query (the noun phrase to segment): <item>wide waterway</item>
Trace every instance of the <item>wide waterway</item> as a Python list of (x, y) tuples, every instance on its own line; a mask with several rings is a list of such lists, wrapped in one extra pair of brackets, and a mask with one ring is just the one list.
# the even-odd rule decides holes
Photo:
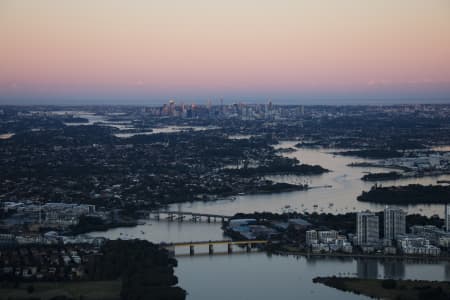
[[(298, 149), (294, 152), (282, 155), (297, 158), (300, 162), (308, 164), (318, 164), (332, 171), (331, 172), (315, 176), (270, 176), (271, 180), (295, 183), (307, 183), (313, 188), (306, 191), (299, 191), (284, 193), (248, 195), (240, 195), (233, 198), (211, 202), (196, 202), (170, 205), (169, 210), (176, 210), (229, 215), (239, 212), (253, 212), (258, 211), (281, 212), (288, 210), (313, 212), (314, 211), (320, 212), (341, 213), (359, 211), (368, 209), (377, 211), (383, 209), (384, 205), (360, 202), (355, 199), (363, 190), (368, 191), (375, 183), (362, 181), (361, 177), (367, 172), (387, 172), (386, 169), (362, 167), (350, 167), (349, 164), (355, 162), (374, 162), (370, 160), (347, 156), (333, 155), (339, 149)], [(412, 178), (379, 182), (383, 185), (405, 185), (414, 183), (423, 184), (436, 184), (437, 180), (450, 180), (449, 174), (436, 177)], [(418, 213), (429, 216), (435, 214), (443, 217), (444, 211), (443, 205), (412, 205), (401, 207), (409, 213)], [(282, 142), (278, 147), (284, 148), (293, 147), (297, 142)]]
[[(442, 261), (437, 263), (429, 262), (392, 260), (314, 257), (308, 258), (304, 257), (269, 255), (262, 253), (248, 253), (236, 247), (232, 255), (216, 253), (226, 251), (225, 246), (215, 247), (215, 254), (211, 256), (207, 255), (207, 247), (196, 247), (196, 256), (187, 256), (188, 249), (177, 249), (179, 265), (176, 270), (180, 286), (188, 290), (188, 300), (230, 299), (247, 299), (270, 300), (278, 298), (283, 299), (368, 299), (367, 297), (346, 293), (318, 284), (313, 284), (312, 279), (317, 276), (357, 276), (363, 278), (389, 278), (435, 280), (450, 280), (450, 263)], [(257, 195), (240, 195), (233, 198), (210, 202), (196, 202), (171, 205), (168, 209), (173, 210), (229, 215), (241, 212), (267, 211), (274, 212), (294, 211), (343, 213), (368, 209), (381, 210), (385, 206), (359, 202), (355, 198), (364, 190), (368, 190), (374, 184), (359, 180), (367, 172), (382, 172), (386, 169), (372, 168), (348, 167), (349, 163), (371, 161), (358, 158), (333, 155), (339, 149), (297, 149), (293, 152), (284, 154), (289, 157), (295, 157), (305, 164), (318, 164), (332, 171), (318, 176), (273, 176), (269, 178), (275, 181), (295, 183), (307, 183), (313, 188), (307, 191)], [(224, 238), (219, 223), (209, 223), (175, 222), (147, 220), (145, 224), (130, 228), (117, 228), (102, 232), (91, 232), (91, 236), (101, 236), (113, 239), (143, 239), (158, 243), (207, 240), (218, 240)], [(90, 125), (97, 122), (123, 130), (135, 130), (130, 122), (108, 122), (107, 117), (85, 112), (77, 112), (76, 115), (88, 119), (89, 123), (68, 123), (67, 125)], [(435, 184), (437, 180), (450, 180), (450, 176), (415, 178), (381, 182), (385, 185), (403, 185), (412, 183)], [(409, 213), (418, 213), (426, 215), (437, 214), (443, 216), (443, 205), (416, 205), (403, 207)], [(188, 129), (180, 126), (169, 126), (161, 128), (154, 128), (152, 132), (124, 133), (117, 133), (117, 136), (125, 138), (138, 134), (170, 133)], [(276, 147), (286, 148), (294, 146), (297, 142), (283, 142)], [(240, 135), (229, 138), (247, 138), (251, 136)], [(443, 147), (435, 150), (449, 151), (450, 147)], [(194, 127), (193, 130), (202, 130), (210, 128)], [(10, 133), (0, 138), (11, 138)]]
[[(269, 256), (264, 253), (237, 253), (226, 255), (217, 254), (209, 256), (205, 247), (197, 247), (195, 257), (179, 256), (176, 274), (179, 278), (179, 285), (189, 291), (188, 299), (194, 300), (219, 299), (328, 299), (368, 299), (367, 297), (346, 293), (318, 284), (313, 284), (312, 279), (317, 276), (346, 276), (438, 280), (450, 280), (450, 263), (446, 262), (435, 263), (414, 261), (384, 261), (373, 259), (310, 258), (289, 256)], [(375, 168), (357, 168), (346, 166), (352, 162), (361, 162), (366, 160), (329, 154), (334, 150), (300, 149), (285, 155), (298, 158), (303, 163), (318, 164), (333, 171), (322, 175), (306, 177), (286, 176), (273, 177), (274, 180), (301, 183), (305, 182), (312, 186), (333, 186), (329, 188), (315, 188), (305, 191), (276, 194), (252, 195), (242, 195), (235, 198), (210, 202), (199, 202), (171, 205), (168, 209), (175, 210), (231, 215), (239, 212), (268, 211), (281, 212), (290, 210), (340, 213), (367, 209), (382, 210), (383, 206), (355, 201), (361, 191), (370, 189), (373, 183), (367, 183), (360, 180), (364, 172), (387, 171)], [(173, 242), (224, 239), (219, 223), (193, 223), (189, 221), (175, 222), (147, 220), (146, 224), (131, 228), (117, 228), (102, 232), (95, 232), (90, 235), (127, 239), (139, 238), (155, 242)], [(443, 207), (438, 205), (420, 205), (404, 207), (409, 213), (434, 214), (443, 215)], [(402, 185), (412, 183), (435, 184), (438, 179), (450, 179), (450, 175), (432, 178), (406, 179), (384, 182), (383, 185)], [(292, 147), (296, 142), (283, 142), (279, 147)], [(177, 254), (186, 254), (189, 249), (177, 249)], [(215, 252), (222, 252), (227, 250), (220, 247), (215, 247)]]
[[(369, 209), (374, 210), (382, 210), (384, 205), (359, 202), (355, 199), (364, 190), (369, 190), (374, 182), (365, 182), (360, 179), (366, 172), (386, 172), (386, 169), (374, 168), (350, 167), (349, 164), (355, 162), (374, 162), (370, 160), (353, 157), (332, 155), (340, 149), (297, 149), (293, 146), (298, 142), (292, 141), (280, 142), (277, 148), (295, 148), (295, 152), (282, 154), (288, 157), (296, 157), (301, 163), (312, 164), (318, 164), (332, 171), (331, 172), (316, 176), (271, 176), (270, 180), (293, 183), (306, 183), (315, 188), (305, 191), (298, 191), (285, 193), (250, 195), (240, 195), (232, 198), (210, 202), (196, 202), (171, 205), (168, 209), (228, 215), (232, 215), (238, 212), (249, 212), (260, 211), (281, 212), (289, 210), (311, 212), (315, 211), (320, 212), (343, 213)], [(436, 184), (436, 180), (450, 180), (450, 175), (436, 177), (412, 178), (379, 182), (384, 185), (404, 185), (413, 183), (426, 184)], [(75, 115), (89, 120), (87, 124), (102, 123), (122, 129), (133, 129), (129, 124), (106, 122), (107, 117), (79, 111), (71, 111)], [(161, 128), (154, 128), (152, 132), (126, 133), (118, 133), (115, 135), (126, 138), (138, 134), (170, 133), (189, 129), (198, 130), (212, 129), (216, 127), (198, 127), (169, 126)], [(442, 216), (444, 209), (442, 205), (413, 205), (401, 207), (409, 213), (418, 213), (429, 216), (435, 214)], [(434, 149), (437, 150), (449, 150), (449, 146)], [(237, 138), (249, 138), (251, 135), (241, 135)], [(79, 124), (69, 123), (68, 125), (81, 125)], [(61, 114), (70, 112), (54, 112)], [(231, 139), (237, 136), (230, 136)], [(323, 186), (332, 186), (327, 188)]]
[[(193, 257), (187, 256), (188, 248), (177, 248), (176, 252), (178, 263), (176, 270), (180, 286), (187, 290), (189, 294), (187, 299), (192, 300), (227, 299), (248, 299), (271, 300), (280, 297), (284, 299), (368, 299), (367, 297), (346, 293), (312, 282), (313, 278), (319, 276), (357, 276), (363, 278), (385, 278), (439, 280), (450, 280), (450, 262), (431, 262), (392, 260), (314, 257), (309, 258), (292, 256), (268, 255), (259, 251), (248, 254), (235, 247), (233, 254), (219, 254), (227, 252), (225, 246), (214, 248), (215, 254), (209, 257), (207, 247), (195, 247), (196, 253)], [(120, 228), (112, 229), (106, 232), (95, 232), (90, 235), (112, 238), (132, 239), (136, 238), (149, 240), (154, 242), (171, 241), (182, 241), (215, 240), (224, 238), (219, 223), (193, 223), (189, 221), (179, 222), (148, 220), (147, 223), (133, 228)]]
[(450, 280), (450, 266), (446, 264), (426, 264), (415, 262), (386, 261), (327, 258), (311, 258), (288, 256), (268, 256), (264, 253), (234, 255), (182, 257), (178, 258), (179, 264), (175, 274), (179, 277), (179, 284), (189, 292), (188, 299), (198, 300), (215, 299), (251, 299), (266, 300), (281, 299), (285, 300), (312, 299), (322, 300), (337, 299), (369, 299), (366, 297), (343, 292), (318, 284), (311, 283), (313, 278), (319, 276), (357, 276), (363, 278), (400, 278), (438, 280)]

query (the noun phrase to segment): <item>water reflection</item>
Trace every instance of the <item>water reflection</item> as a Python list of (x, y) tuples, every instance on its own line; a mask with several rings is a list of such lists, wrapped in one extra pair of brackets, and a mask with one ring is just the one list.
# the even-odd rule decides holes
[(446, 262), (445, 265), (445, 277), (449, 279), (450, 279), (450, 263), (448, 262)]
[(400, 279), (405, 277), (405, 262), (401, 260), (383, 260), (382, 263), (384, 271), (384, 278)]
[(424, 261), (383, 261), (375, 259), (361, 259), (326, 257), (305, 257), (283, 256), (274, 255), (270, 257), (263, 253), (254, 253), (252, 254), (182, 257), (178, 258), (179, 265), (176, 271), (181, 286), (189, 291), (188, 299), (257, 299), (261, 300), (282, 298), (288, 299), (369, 299), (366, 297), (343, 292), (318, 284), (312, 283), (312, 279), (319, 276), (357, 276), (365, 278), (392, 278), (434, 280), (449, 280), (448, 265), (443, 263), (431, 263)]
[(378, 272), (378, 261), (374, 259), (357, 259), (356, 262), (356, 269), (357, 277), (362, 278), (367, 278), (374, 279), (378, 278), (379, 273)]

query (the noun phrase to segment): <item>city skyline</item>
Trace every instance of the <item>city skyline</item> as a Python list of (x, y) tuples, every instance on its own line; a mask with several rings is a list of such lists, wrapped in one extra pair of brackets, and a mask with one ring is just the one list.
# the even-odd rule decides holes
[(63, 1), (45, 0), (37, 2), (4, 0), (0, 4), (0, 70), (0, 104), (162, 104), (172, 97), (177, 101), (206, 103), (208, 98), (218, 103), (221, 97), (226, 102), (266, 102), (269, 97), (276, 104), (375, 104), (416, 102), (433, 103), (450, 102), (450, 4), (444, 0), (421, 1), (332, 1), (240, 1), (214, 2), (199, 0), (186, 2), (178, 1)]

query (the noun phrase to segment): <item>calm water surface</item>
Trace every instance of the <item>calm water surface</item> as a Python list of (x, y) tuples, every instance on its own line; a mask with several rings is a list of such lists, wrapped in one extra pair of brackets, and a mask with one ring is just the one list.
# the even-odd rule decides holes
[[(189, 211), (230, 215), (240, 212), (252, 212), (259, 211), (282, 212), (288, 210), (313, 212), (314, 211), (321, 212), (340, 213), (351, 212), (369, 209), (376, 211), (384, 209), (384, 205), (357, 202), (356, 198), (363, 190), (367, 191), (373, 186), (374, 182), (365, 182), (359, 179), (367, 172), (387, 172), (387, 169), (375, 168), (349, 167), (348, 164), (355, 162), (372, 162), (374, 161), (358, 158), (330, 154), (336, 149), (299, 149), (294, 152), (283, 155), (290, 157), (294, 157), (307, 164), (318, 164), (332, 171), (323, 175), (309, 176), (271, 176), (270, 179), (281, 182), (300, 183), (308, 183), (313, 188), (307, 191), (299, 191), (286, 193), (251, 195), (243, 195), (230, 199), (221, 200), (213, 202), (197, 202), (170, 205), (171, 210)], [(444, 176), (420, 178), (413, 178), (380, 182), (384, 186), (397, 185), (403, 185), (415, 183), (424, 184), (436, 184), (436, 180), (450, 180), (449, 174)], [(430, 215), (437, 214), (443, 217), (444, 211), (443, 205), (411, 205), (401, 207), (409, 213), (418, 213), (430, 216)], [(278, 147), (286, 148), (295, 146), (296, 142), (282, 142)], [(323, 186), (332, 186), (329, 189)]]
[(257, 253), (253, 254), (241, 254), (235, 255), (182, 257), (178, 258), (179, 264), (175, 274), (179, 277), (179, 284), (189, 292), (187, 299), (197, 300), (216, 299), (253, 299), (266, 300), (281, 299), (285, 300), (312, 299), (322, 300), (339, 299), (370, 299), (367, 297), (343, 292), (318, 284), (311, 283), (313, 278), (319, 276), (355, 276), (371, 278), (400, 278), (438, 280), (450, 280), (450, 266), (446, 264), (405, 263), (396, 261), (383, 262), (376, 260), (332, 259), (323, 258), (319, 259), (288, 256), (268, 256), (264, 253)]
[[(189, 292), (188, 299), (195, 300), (224, 299), (324, 299), (368, 299), (367, 297), (346, 293), (318, 284), (313, 284), (312, 279), (317, 276), (353, 276), (375, 278), (393, 278), (439, 280), (450, 280), (450, 264), (446, 262), (434, 263), (394, 261), (344, 259), (332, 258), (309, 258), (289, 256), (268, 256), (264, 253), (254, 253), (248, 254), (239, 249), (232, 255), (217, 254), (209, 256), (205, 247), (198, 247), (194, 257), (185, 256), (189, 249), (177, 249), (179, 265), (176, 270), (180, 285)], [(331, 150), (301, 149), (285, 155), (298, 158), (302, 162), (310, 164), (318, 164), (333, 171), (319, 176), (300, 177), (296, 176), (277, 176), (271, 178), (277, 181), (299, 183), (307, 183), (316, 188), (306, 191), (276, 194), (254, 195), (244, 195), (231, 199), (209, 202), (183, 203), (169, 206), (170, 210), (190, 211), (229, 215), (239, 212), (270, 211), (279, 212), (292, 210), (340, 213), (364, 209), (381, 210), (384, 206), (359, 202), (355, 199), (362, 191), (370, 189), (373, 183), (366, 183), (360, 180), (365, 172), (387, 171), (375, 168), (356, 168), (346, 166), (352, 162), (361, 162), (366, 160), (350, 157), (334, 156)], [(146, 224), (131, 228), (117, 228), (102, 232), (92, 232), (91, 236), (102, 236), (114, 239), (128, 239), (137, 238), (157, 242), (170, 242), (224, 239), (219, 223), (193, 223), (187, 220), (181, 223), (175, 222), (147, 220)], [(433, 214), (443, 215), (443, 207), (439, 205), (420, 205), (403, 207), (410, 213)], [(412, 179), (383, 182), (383, 185), (402, 185), (411, 183), (434, 184), (440, 179), (450, 179), (450, 175), (432, 178)], [(292, 147), (296, 142), (284, 142), (279, 147)], [(215, 252), (226, 252), (223, 247), (215, 247)], [(319, 188), (330, 184), (332, 188)]]
[[(367, 297), (346, 293), (318, 284), (311, 283), (313, 278), (319, 276), (357, 276), (363, 278), (389, 278), (439, 280), (450, 280), (450, 263), (446, 262), (432, 263), (433, 262), (367, 259), (337, 258), (311, 258), (288, 256), (269, 255), (259, 252), (246, 253), (243, 249), (235, 248), (232, 255), (225, 254), (227, 248), (214, 246), (214, 256), (209, 256), (207, 247), (195, 247), (196, 255), (192, 257), (188, 256), (188, 248), (177, 248), (176, 252), (179, 265), (175, 270), (179, 280), (179, 285), (189, 292), (188, 299), (197, 300), (222, 299), (248, 299), (271, 300), (282, 295), (282, 299), (368, 299)], [(158, 221), (148, 220), (146, 224), (131, 228), (118, 228), (103, 232), (92, 232), (92, 236), (102, 236), (114, 239), (132, 239), (137, 238), (159, 243), (163, 241), (170, 242), (204, 240), (214, 240), (226, 238), (222, 234), (219, 223), (194, 223), (187, 221), (181, 223), (164, 220)]]

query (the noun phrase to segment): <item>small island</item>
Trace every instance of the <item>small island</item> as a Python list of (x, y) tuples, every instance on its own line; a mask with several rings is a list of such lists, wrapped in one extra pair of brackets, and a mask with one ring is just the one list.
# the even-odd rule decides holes
[(374, 173), (369, 173), (364, 175), (361, 179), (364, 181), (380, 181), (391, 180), (395, 180), (399, 179), (403, 177), (401, 173), (393, 171), (392, 172)]
[(313, 283), (320, 283), (330, 287), (332, 287), (342, 291), (351, 292), (355, 294), (361, 294), (372, 298), (396, 300), (430, 300), (428, 299), (439, 300), (450, 299), (450, 282), (427, 281), (419, 280), (367, 279), (344, 277), (318, 277), (313, 279)]
[(334, 152), (333, 154), (337, 155), (350, 156), (354, 156), (364, 158), (373, 159), (377, 159), (394, 158), (403, 157), (403, 153), (399, 151), (395, 150), (377, 149), (364, 149), (362, 150), (354, 150), (344, 151)]
[(394, 186), (384, 187), (379, 185), (375, 185), (368, 191), (364, 191), (357, 198), (358, 201), (369, 202), (375, 203), (404, 205), (415, 204), (445, 204), (450, 202), (450, 186), (434, 185), (429, 185), (412, 184), (405, 186)]
[(319, 175), (329, 172), (329, 170), (317, 165), (299, 164), (298, 160), (281, 157), (277, 157), (267, 164), (254, 167), (247, 167), (236, 169), (228, 169), (225, 171), (229, 174), (246, 177), (253, 176), (280, 175), (295, 175), (299, 176), (310, 175)]

